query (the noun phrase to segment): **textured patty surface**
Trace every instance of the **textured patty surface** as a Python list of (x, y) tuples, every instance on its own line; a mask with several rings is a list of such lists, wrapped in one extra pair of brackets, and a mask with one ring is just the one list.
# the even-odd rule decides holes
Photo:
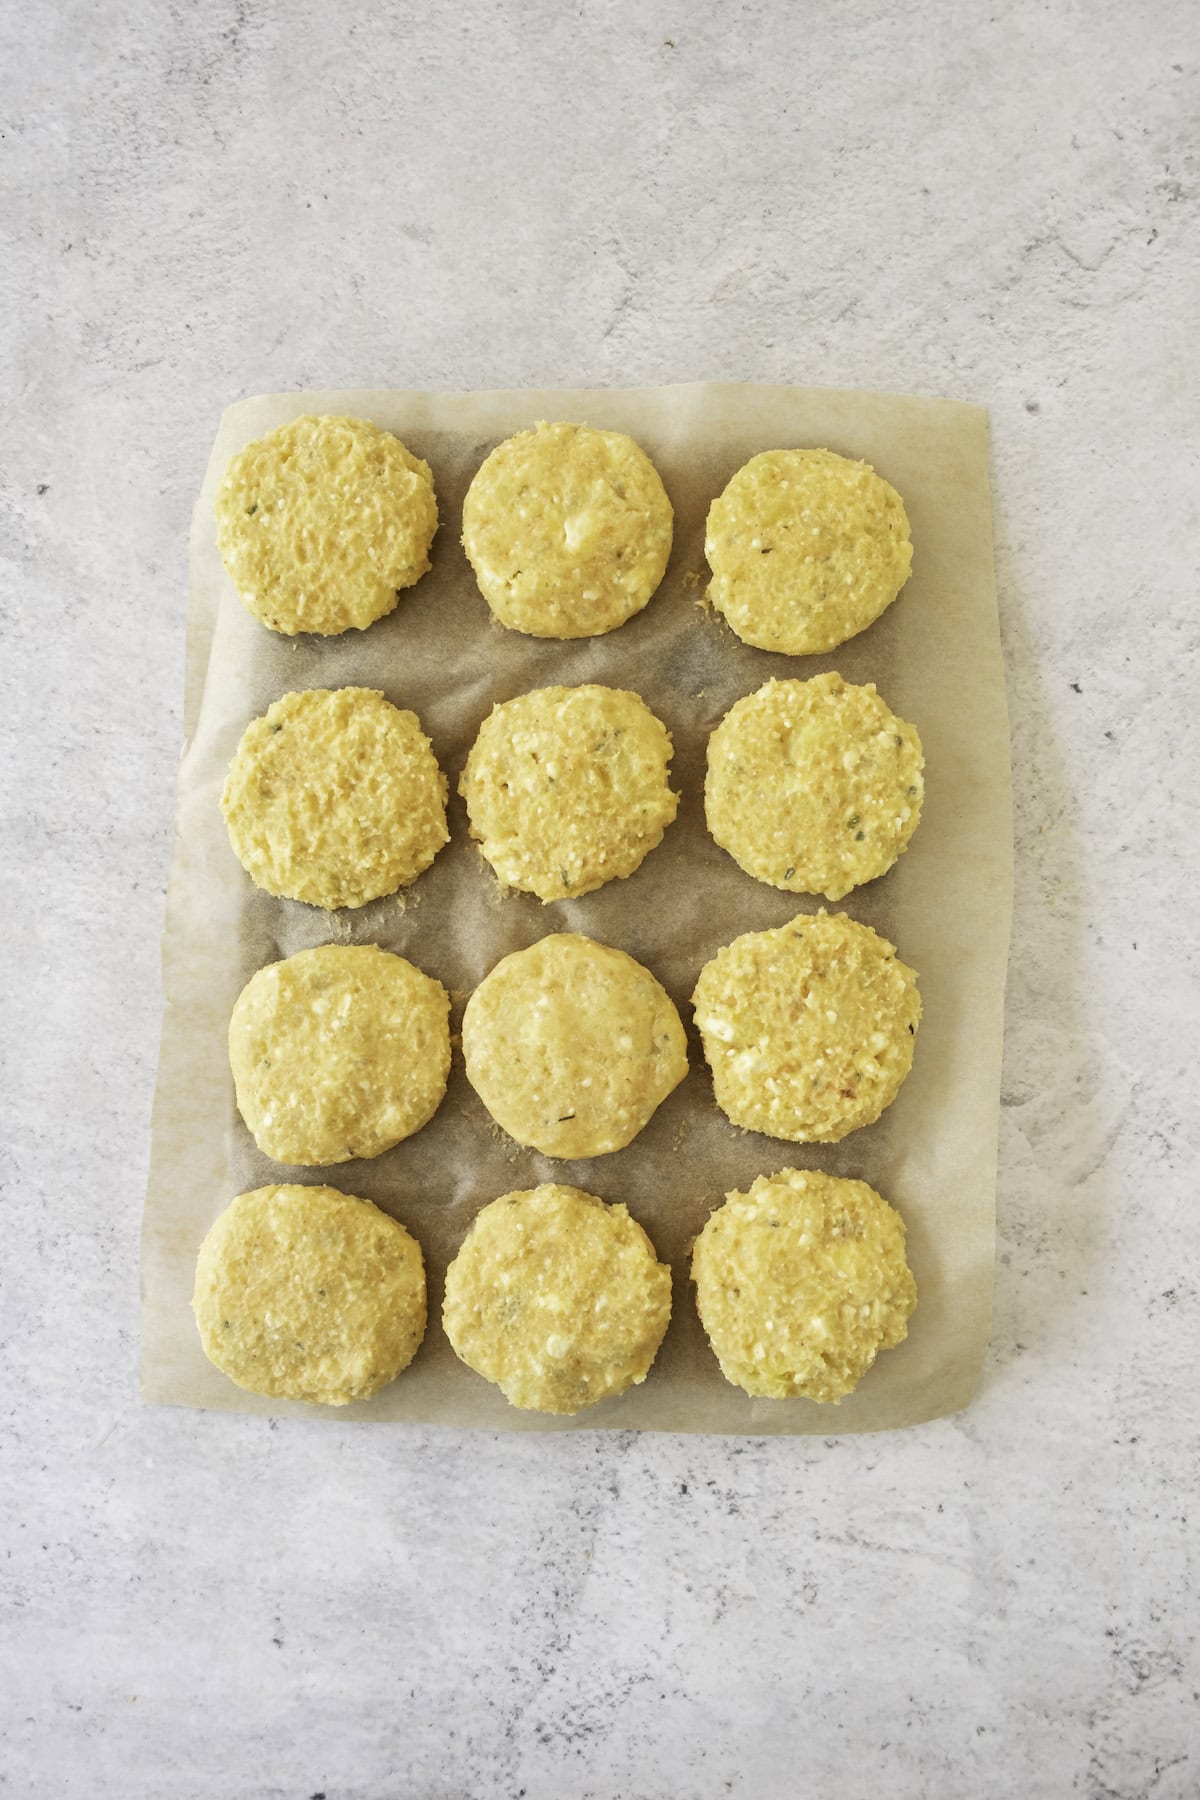
[(630, 1143), (687, 1072), (686, 1035), (672, 1000), (649, 971), (623, 952), (575, 933), (551, 934), (529, 948), (503, 957), (472, 995), (464, 1013), (462, 1037), (467, 1077), (492, 1117), (516, 1141), (553, 1157), (578, 1158), (615, 1152)]
[(832, 672), (807, 680), (773, 680), (736, 703), (709, 738), (704, 803), (709, 831), (749, 875), (778, 888), (840, 899), (854, 887), (886, 873), (906, 847), (919, 821), (924, 789), (922, 748), (916, 728), (894, 715), (871, 683), (856, 687)]
[(460, 782), (474, 836), (499, 879), (508, 886), (537, 894), (544, 901), (587, 894), (612, 879), (628, 877), (659, 842), (679, 805), (667, 779), (672, 746), (667, 730), (636, 693), (593, 685), (540, 688), (496, 706), (479, 730)]
[(262, 1394), (336, 1406), (370, 1396), (391, 1381), (410, 1363), (424, 1337), (427, 1293), (420, 1246), (403, 1227), (369, 1202), (328, 1187), (280, 1185), (243, 1193), (222, 1212), (204, 1239), (197, 1262), (193, 1308), (205, 1353), (237, 1386)]
[(785, 927), (744, 934), (722, 949), (702, 970), (693, 995), (696, 1021), (712, 1073), (716, 1102), (736, 1125), (787, 1140), (833, 1142), (876, 1120), (895, 1097), (910, 1069), (921, 1009), (915, 972), (897, 959), (894, 946), (870, 929), (840, 914), (798, 915)]
[(215, 509), (220, 551), (227, 570), (247, 608), (272, 630), (289, 635), (306, 632), (332, 636), (351, 628), (363, 629), (395, 608), (399, 591), (413, 585), (430, 566), (428, 553), (439, 521), (430, 467), (394, 436), (367, 421), (348, 417), (306, 416), (280, 427), (252, 443), (230, 461), (219, 489)]
[(742, 640), (757, 647), (795, 655), (827, 652), (869, 626), (895, 599), (910, 574), (912, 551), (908, 519), (899, 494), (868, 465), (822, 449), (773, 450), (754, 457), (736, 473), (708, 511), (705, 552), (713, 575), (707, 597)]
[(638, 445), (625, 434), (568, 423), (541, 423), (498, 444), (478, 471), (463, 502), (463, 544), (481, 590), (497, 618), (508, 627), (538, 637), (569, 639), (607, 633), (644, 608), (661, 581), (669, 558), (673, 534), (673, 510), (656, 469)]
[(239, 1109), (260, 1150), (280, 1163), (322, 1166), (379, 1155), (419, 1130), (432, 1116), (444, 1096), (450, 1064), (449, 997), (443, 986), (403, 958), (373, 946), (328, 945), (303, 951), (258, 970), (240, 994), (229, 1024), (229, 1050)]
[(700, 1317), (726, 1378), (752, 1395), (779, 1398), (799, 1396), (834, 1404), (854, 1389), (880, 1352), (903, 1341), (916, 1303), (916, 1286), (906, 1259), (904, 1223), (899, 1214), (866, 1183), (788, 1167), (773, 1175), (758, 1177), (747, 1193), (732, 1192), (708, 1221), (695, 1243), (692, 1265)]
[(414, 881), (448, 840), (445, 806), (448, 786), (415, 714), (394, 707), (376, 690), (349, 687), (287, 693), (246, 728), (230, 766), (221, 803), (232, 847), (253, 881), (267, 892), (327, 908), (358, 907)]
[(515, 1407), (569, 1415), (645, 1380), (665, 1331), (671, 1312), (671, 1274), (657, 1259), (652, 1243), (622, 1205), (611, 1205), (574, 1187), (546, 1184), (505, 1195), (482, 1208), (447, 1274), (443, 1323), (453, 1348), (466, 1364), (498, 1386)]

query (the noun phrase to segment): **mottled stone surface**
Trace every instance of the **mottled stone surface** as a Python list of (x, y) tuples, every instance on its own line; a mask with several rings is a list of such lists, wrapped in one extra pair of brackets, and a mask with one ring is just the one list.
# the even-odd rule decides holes
[[(1189, 1800), (1200, 1790), (1195, 1499), (1198, 1466), (1196, 1208), (1197, 523), (1197, 30), (1189, 4), (880, 5), (496, 4), (57, 4), (0, 11), (0, 174), (6, 247), (0, 266), (0, 684), (4, 1026), (0, 1484), (0, 1792), (36, 1796), (371, 1800), (780, 1798)], [(625, 385), (706, 376), (944, 392), (992, 407), (999, 579), (1014, 739), (1018, 864), (1000, 1179), (1001, 1244), (994, 1347), (983, 1395), (965, 1416), (890, 1438), (739, 1443), (583, 1434), (558, 1440), (292, 1425), (146, 1409), (135, 1399), (136, 1254), (158, 1018), (157, 949), (179, 734), (186, 524), (220, 408), (239, 393), (299, 385)]]

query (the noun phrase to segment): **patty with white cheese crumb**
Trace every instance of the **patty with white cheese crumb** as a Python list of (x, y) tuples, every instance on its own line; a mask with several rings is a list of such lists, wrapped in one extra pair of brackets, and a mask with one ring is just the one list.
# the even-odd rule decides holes
[(467, 1077), (494, 1120), (519, 1143), (553, 1157), (578, 1158), (613, 1153), (629, 1144), (687, 1073), (686, 1033), (672, 1000), (650, 971), (624, 952), (576, 933), (559, 933), (501, 959), (468, 1000), (463, 1019), (462, 1042)]
[(869, 928), (841, 914), (799, 915), (784, 927), (744, 934), (723, 948), (702, 970), (693, 995), (696, 1021), (711, 1070), (717, 1103), (735, 1125), (794, 1142), (834, 1142), (875, 1121), (894, 1099), (910, 1070), (921, 1009), (916, 973), (898, 959), (894, 946)]
[(679, 805), (667, 779), (672, 748), (670, 733), (636, 693), (591, 684), (574, 687), (548, 686), (496, 705), (481, 726), (458, 785), (467, 805), (471, 832), (501, 882), (547, 901), (590, 893), (612, 879), (629, 877), (661, 840)]
[(306, 950), (257, 970), (238, 997), (229, 1025), (229, 1051), (239, 1109), (261, 1152), (284, 1164), (323, 1166), (377, 1156), (424, 1127), (444, 1097), (450, 1065), (449, 997), (444, 987), (403, 958), (375, 946), (326, 945)]
[(240, 1194), (216, 1219), (199, 1251), (192, 1305), (206, 1356), (232, 1381), (253, 1393), (340, 1406), (376, 1393), (409, 1365), (423, 1339), (426, 1323), (426, 1284), (421, 1248), (403, 1226), (368, 1201), (325, 1186), (278, 1185)]
[(916, 1286), (906, 1258), (904, 1221), (869, 1185), (810, 1170), (787, 1169), (757, 1178), (747, 1193), (732, 1191), (702, 1229), (693, 1248), (692, 1271), (700, 1317), (726, 1379), (751, 1395), (772, 1398), (803, 1397), (834, 1405), (851, 1392), (882, 1351), (902, 1342), (916, 1304)]
[(753, 878), (789, 892), (819, 893), (833, 901), (889, 870), (906, 847), (919, 821), (924, 788), (922, 747), (915, 727), (893, 714), (871, 683), (858, 687), (832, 672), (806, 680), (771, 681), (736, 703), (709, 738), (705, 790), (706, 819), (711, 836)]
[(627, 435), (571, 423), (541, 423), (498, 444), (475, 475), (464, 501), (462, 541), (481, 590), (496, 618), (507, 627), (539, 638), (572, 639), (607, 633), (622, 625), (646, 605), (663, 579), (673, 540), (673, 510), (657, 471), (642, 449)]
[(327, 636), (367, 627), (394, 609), (400, 594), (430, 569), (429, 550), (438, 526), (437, 504), (430, 467), (390, 433), (363, 419), (309, 415), (280, 426), (232, 457), (223, 477), (215, 505), (219, 548), (226, 568), (246, 607), (272, 630), (287, 636), (307, 632)]
[(704, 550), (713, 576), (706, 598), (745, 643), (794, 656), (827, 652), (871, 625), (896, 598), (911, 572), (912, 549), (909, 522), (900, 494), (868, 465), (821, 448), (761, 452), (736, 472), (709, 510)]
[(653, 1244), (625, 1208), (569, 1186), (545, 1184), (534, 1189), (509, 1193), (483, 1207), (447, 1273), (443, 1317), (445, 1331), (459, 1359), (500, 1388), (514, 1407), (568, 1416), (645, 1380), (666, 1329), (671, 1313), (671, 1270), (657, 1260)]

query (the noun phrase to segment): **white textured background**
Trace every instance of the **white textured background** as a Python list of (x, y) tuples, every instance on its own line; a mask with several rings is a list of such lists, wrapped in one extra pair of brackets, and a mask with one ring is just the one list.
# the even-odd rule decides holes
[[(1198, 30), (1186, 0), (760, 3), (134, 3), (0, 0), (0, 359), (0, 639), (4, 1084), (0, 1429), (0, 1791), (14, 1796), (600, 1800), (893, 1796), (905, 1800), (1192, 1800), (1200, 1791), (1196, 1564), (1197, 1408), (1197, 618)], [(239, 393), (300, 385), (622, 385), (710, 376), (944, 392), (992, 407), (999, 578), (1014, 741), (1018, 866), (1002, 1142), (996, 1336), (984, 1394), (966, 1416), (902, 1435), (840, 1442), (488, 1437), (206, 1417), (144, 1408), (135, 1400), (136, 1251), (158, 1018), (157, 949), (179, 733), (186, 525), (219, 410)]]

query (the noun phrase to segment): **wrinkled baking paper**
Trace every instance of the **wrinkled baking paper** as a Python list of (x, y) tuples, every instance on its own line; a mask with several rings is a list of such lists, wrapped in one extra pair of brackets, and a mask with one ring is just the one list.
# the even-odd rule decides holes
[[(223, 415), (192, 526), (183, 753), (163, 948), (165, 1009), (143, 1239), (142, 1394), (153, 1401), (245, 1412), (525, 1430), (624, 1428), (739, 1434), (836, 1434), (905, 1426), (963, 1408), (976, 1388), (989, 1331), (1003, 1000), (1011, 905), (1009, 746), (993, 571), (985, 411), (946, 401), (803, 388), (691, 385), (632, 391), (448, 393), (350, 391), (283, 394), (241, 401)], [(919, 727), (927, 759), (924, 819), (898, 866), (839, 905), (888, 937), (919, 974), (924, 1010), (912, 1073), (883, 1119), (833, 1146), (797, 1146), (733, 1128), (716, 1106), (688, 1000), (701, 965), (739, 932), (776, 926), (822, 902), (777, 892), (748, 878), (705, 832), (702, 797), (706, 737), (733, 702), (772, 677), (807, 677), (833, 668), (853, 683), (874, 680), (890, 706)], [(690, 1074), (627, 1149), (604, 1157), (565, 1163), (516, 1146), (494, 1126), (465, 1080), (458, 1041), (448, 1094), (431, 1124), (387, 1154), (325, 1170), (283, 1168), (258, 1153), (236, 1110), (225, 1045), (228, 1014), (243, 984), (260, 965), (321, 942), (380, 943), (440, 979), (453, 994), (456, 1033), (465, 999), (501, 956), (556, 930), (579, 931), (632, 953), (666, 985), (689, 1029)], [(217, 1213), (239, 1192), (272, 1182), (326, 1182), (379, 1203), (417, 1235), (428, 1262), (431, 1324), (413, 1366), (373, 1400), (329, 1411), (244, 1394), (205, 1360), (189, 1307), (196, 1250)], [(867, 1180), (903, 1213), (920, 1300), (908, 1334), (839, 1406), (751, 1398), (724, 1380), (698, 1322), (688, 1273), (689, 1243), (726, 1192), (791, 1164)], [(675, 1272), (673, 1321), (646, 1383), (568, 1420), (522, 1412), (455, 1358), (439, 1324), (444, 1271), (479, 1207), (501, 1193), (554, 1180), (627, 1204)], [(231, 852), (218, 804), (225, 771), (246, 722), (291, 688), (368, 684), (419, 715), (451, 784), (451, 842), (408, 892), (334, 915), (258, 892)], [(291, 640), (270, 633), (245, 610), (221, 567), (213, 521), (213, 499), (227, 459), (252, 438), (303, 413), (362, 415), (395, 432), (433, 468), (441, 519), (430, 572), (366, 633)], [(477, 728), (494, 703), (542, 685), (589, 682), (636, 689), (672, 731), (680, 816), (637, 872), (579, 900), (551, 903), (501, 890), (470, 839), (456, 782)], [(674, 550), (661, 588), (641, 615), (607, 636), (561, 644), (507, 632), (492, 620), (458, 541), (466, 485), (496, 441), (539, 420), (562, 419), (629, 431), (656, 462), (676, 511)], [(701, 601), (707, 577), (702, 545), (708, 504), (754, 452), (816, 445), (869, 461), (900, 490), (912, 521), (914, 575), (882, 620), (830, 655), (794, 658), (746, 647)]]

